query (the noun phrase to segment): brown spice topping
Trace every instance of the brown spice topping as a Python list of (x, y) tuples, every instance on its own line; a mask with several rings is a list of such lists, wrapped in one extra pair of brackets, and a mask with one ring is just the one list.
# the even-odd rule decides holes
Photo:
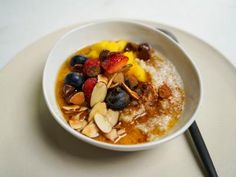
[(167, 98), (171, 96), (172, 94), (172, 93), (171, 89), (166, 85), (168, 84), (164, 84), (158, 89), (158, 93), (160, 97), (164, 99), (165, 98)]

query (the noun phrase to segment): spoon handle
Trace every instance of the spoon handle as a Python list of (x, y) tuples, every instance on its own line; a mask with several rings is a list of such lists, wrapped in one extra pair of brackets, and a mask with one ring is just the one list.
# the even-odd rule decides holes
[(202, 162), (204, 165), (206, 171), (208, 175), (208, 176), (213, 177), (218, 177), (217, 173), (212, 160), (206, 146), (200, 131), (198, 127), (196, 122), (194, 121), (190, 127), (189, 126), (189, 131), (193, 141), (195, 145)]
[[(204, 140), (198, 127), (196, 121), (194, 121), (191, 126), (190, 126), (188, 130), (189, 130), (191, 137), (198, 152), (200, 158), (204, 166), (207, 173), (207, 176), (214, 177), (218, 177), (218, 175), (215, 168), (212, 160), (209, 153), (204, 141)], [(167, 35), (171, 38), (178, 43), (179, 43), (175, 35), (168, 31), (167, 30), (158, 28), (158, 30), (159, 30)]]

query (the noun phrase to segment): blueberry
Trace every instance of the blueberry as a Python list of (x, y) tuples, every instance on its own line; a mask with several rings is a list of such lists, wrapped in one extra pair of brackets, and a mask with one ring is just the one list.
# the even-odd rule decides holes
[(70, 63), (70, 64), (73, 68), (76, 64), (84, 64), (87, 59), (85, 56), (81, 55), (77, 55), (73, 57), (72, 56)]
[(75, 72), (72, 72), (70, 73), (65, 77), (64, 82), (66, 84), (73, 86), (78, 90), (81, 90), (82, 86), (84, 82), (84, 79), (83, 74)]
[(106, 99), (107, 106), (112, 109), (117, 110), (121, 110), (125, 108), (130, 102), (130, 97), (122, 88), (118, 86), (119, 87), (116, 87), (109, 91), (108, 92)]

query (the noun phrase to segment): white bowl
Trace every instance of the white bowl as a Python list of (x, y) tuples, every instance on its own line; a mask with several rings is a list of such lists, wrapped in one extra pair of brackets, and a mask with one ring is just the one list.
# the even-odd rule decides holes
[[(43, 78), (43, 90), (46, 102), (50, 111), (58, 123), (67, 131), (79, 139), (96, 146), (107, 149), (121, 151), (134, 151), (148, 149), (170, 140), (186, 131), (193, 121), (199, 105), (201, 96), (201, 89), (199, 76), (189, 56), (184, 51), (181, 46), (163, 33), (151, 26), (135, 22), (121, 20), (123, 21), (102, 21), (85, 25), (75, 29), (67, 33), (59, 40), (51, 51), (49, 55), (44, 69)], [(151, 142), (133, 145), (120, 145), (104, 143), (87, 137), (71, 128), (64, 119), (56, 101), (55, 94), (55, 84), (58, 71), (60, 67), (69, 55), (70, 55), (79, 49), (102, 40), (118, 40), (123, 39), (139, 43), (140, 42), (148, 42), (151, 46), (159, 51), (164, 55), (172, 62), (183, 79), (186, 96), (186, 102), (182, 116), (176, 126), (166, 135), (161, 138)]]

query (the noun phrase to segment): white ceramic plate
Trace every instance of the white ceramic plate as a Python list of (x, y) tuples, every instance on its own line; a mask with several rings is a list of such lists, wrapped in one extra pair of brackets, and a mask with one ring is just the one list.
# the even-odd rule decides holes
[[(192, 123), (194, 119), (194, 115), (197, 110), (200, 100), (201, 94), (201, 90), (199, 77), (191, 59), (177, 43), (153, 27), (145, 24), (124, 20), (114, 20), (110, 21), (102, 21), (85, 25), (81, 27), (76, 28), (69, 32), (59, 40), (49, 54), (45, 67), (43, 77), (43, 89), (46, 102), (52, 114), (58, 123), (67, 131), (79, 139), (96, 146), (112, 150), (127, 151), (132, 151), (148, 149), (170, 140), (184, 132)], [(138, 43), (143, 42), (147, 42), (155, 49), (171, 61), (178, 71), (183, 80), (186, 97), (186, 101), (183, 113), (177, 124), (169, 133), (162, 137), (151, 142), (132, 145), (120, 145), (101, 142), (87, 137), (71, 128), (65, 120), (56, 101), (55, 94), (55, 86), (58, 70), (68, 57), (79, 49), (102, 40), (118, 40), (123, 39)]]
[[(80, 25), (75, 25), (50, 34), (32, 44), (19, 53), (14, 58), (4, 69), (0, 71), (0, 123), (1, 127), (0, 132), (0, 176), (16, 176), (21, 177), (32, 176), (36, 177), (47, 176), (55, 176), (60, 177), (67, 176), (76, 177), (81, 176), (86, 177), (99, 176), (116, 177), (137, 176), (135, 177), (152, 176), (163, 176), (167, 177), (178, 176), (185, 176), (198, 177), (203, 175), (196, 160), (185, 135), (181, 136), (158, 147), (152, 150), (130, 153), (117, 152), (100, 149), (82, 142), (72, 136), (63, 129), (54, 121), (45, 104), (42, 92), (41, 81), (44, 65), (49, 52), (59, 38), (73, 28)], [(150, 22), (144, 22), (146, 23), (169, 30), (175, 34), (179, 40), (181, 44), (190, 55), (200, 70), (204, 93), (200, 110), (196, 119), (214, 162), (220, 176), (235, 176), (236, 170), (236, 157), (234, 152), (236, 148), (236, 144), (233, 138), (236, 133), (236, 111), (235, 107), (236, 103), (236, 85), (235, 80), (236, 76), (236, 72), (234, 68), (223, 55), (206, 43), (199, 39), (183, 31), (161, 24)]]

